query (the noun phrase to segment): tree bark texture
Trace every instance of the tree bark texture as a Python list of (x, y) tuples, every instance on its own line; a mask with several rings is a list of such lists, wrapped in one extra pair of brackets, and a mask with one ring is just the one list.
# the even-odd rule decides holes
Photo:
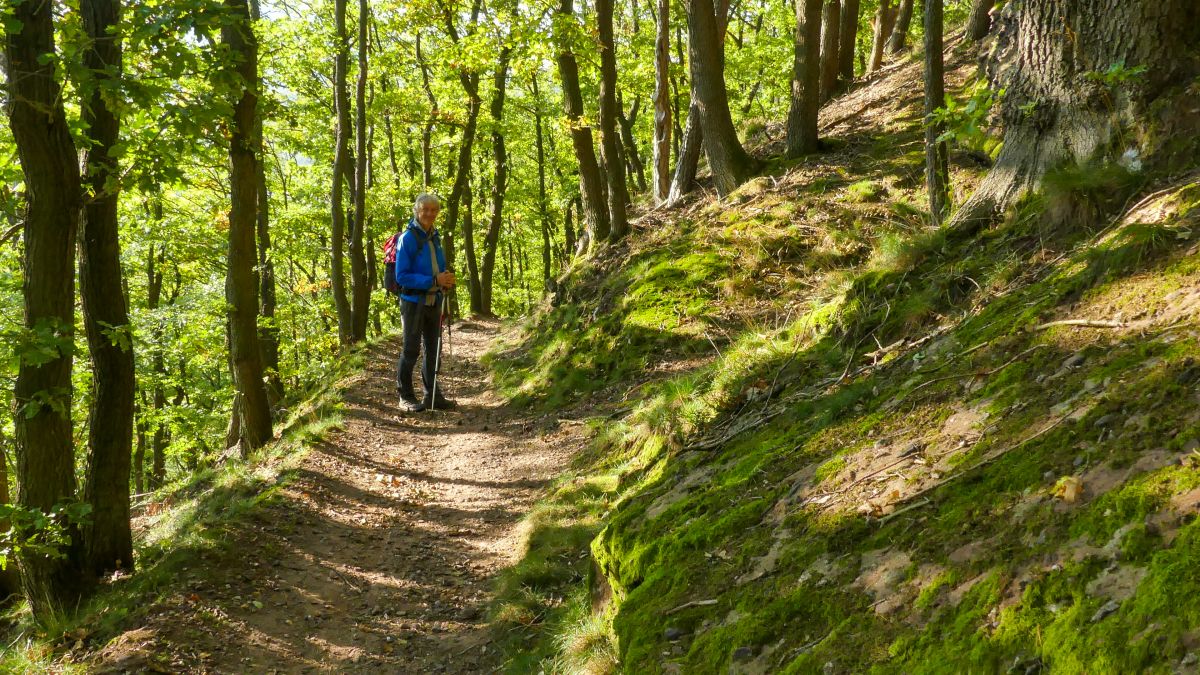
[(992, 20), (991, 12), (995, 4), (995, 0), (975, 0), (968, 18), (966, 29), (966, 35), (969, 40), (974, 41), (982, 40), (990, 32)]
[(613, 0), (596, 0), (595, 5), (600, 52), (601, 72), (599, 111), (601, 132), (601, 152), (607, 176), (607, 192), (610, 228), (609, 241), (615, 242), (627, 235), (629, 226), (627, 212), (629, 197), (625, 176), (625, 161), (617, 120), (619, 113), (616, 91), (617, 81), (615, 42), (613, 27)]
[(368, 51), (367, 30), (370, 14), (367, 0), (359, 0), (358, 35), (357, 53), (358, 67), (355, 95), (356, 114), (355, 125), (354, 217), (351, 226), (349, 241), (351, 292), (352, 342), (359, 343), (366, 340), (369, 316), (370, 288), (364, 246), (366, 235), (366, 197), (369, 165), (367, 111)]
[(670, 45), (669, 20), (670, 0), (657, 0), (658, 6), (657, 27), (655, 47), (654, 131), (652, 161), (653, 200), (659, 205), (668, 199), (671, 185), (670, 169), (672, 120), (669, 73), (670, 60), (669, 49)]
[(874, 30), (871, 54), (867, 69), (867, 73), (873, 73), (881, 67), (886, 43), (890, 36), (896, 15), (892, 5), (892, 0), (880, 0), (873, 26)]
[(335, 33), (336, 37), (334, 61), (334, 104), (336, 121), (333, 178), (331, 197), (331, 287), (338, 320), (339, 343), (349, 345), (353, 340), (353, 314), (346, 287), (345, 263), (346, 209), (344, 205), (344, 191), (346, 182), (352, 178), (350, 165), (349, 148), (351, 130), (350, 105), (347, 84), (348, 58), (348, 39), (346, 29), (346, 0), (334, 0)]
[[(256, 222), (256, 237), (259, 274), (259, 313), (261, 320), (259, 326), (259, 339), (269, 398), (273, 407), (281, 401), (284, 394), (279, 362), (279, 332), (275, 317), (277, 303), (275, 267), (272, 255), (269, 225), (270, 221), (270, 206), (266, 175), (266, 149), (263, 132), (263, 114), (256, 114), (254, 135), (258, 207)], [(251, 19), (256, 22), (261, 18), (259, 0), (251, 0)]]
[(463, 220), (463, 242), (465, 262), (468, 273), (468, 286), (470, 309), (473, 315), (482, 314), (482, 308), (480, 292), (481, 288), (477, 254), (475, 248), (472, 190), (469, 183), (464, 193), (465, 213)]
[(493, 149), (494, 177), (491, 194), (492, 210), (488, 228), (484, 240), (484, 248), (480, 273), (480, 312), (486, 316), (492, 316), (492, 293), (496, 251), (502, 223), (504, 200), (507, 187), (508, 167), (508, 159), (502, 125), (510, 58), (512, 49), (506, 46), (501, 51), (493, 81), (493, 92), (490, 104), (490, 112), (493, 124), (491, 136)]
[(546, 180), (546, 168), (543, 119), (540, 91), (536, 71), (531, 79), (535, 121), (535, 144), (537, 156), (538, 176), (538, 198), (540, 227), (542, 239), (542, 250), (543, 280), (548, 281), (551, 277), (551, 217)]
[(840, 46), (839, 57), (838, 78), (840, 87), (843, 91), (849, 88), (854, 79), (854, 61), (856, 50), (861, 5), (860, 0), (843, 0), (841, 15), (841, 21), (839, 42)]
[(885, 48), (886, 53), (890, 55), (898, 55), (907, 50), (907, 40), (914, 9), (914, 0), (900, 0), (895, 26), (892, 30)]
[(818, 131), (820, 68), (820, 31), (822, 12), (822, 0), (796, 0), (795, 7), (797, 11), (794, 46), (794, 62), (787, 132), (788, 142), (788, 156), (793, 158), (816, 151), (819, 146)]
[(699, 105), (693, 100), (689, 108), (687, 119), (681, 135), (682, 139), (678, 153), (677, 161), (668, 199), (668, 205), (675, 205), (688, 193), (693, 189), (703, 148), (703, 129), (700, 122)]
[(926, 180), (929, 200), (931, 226), (938, 227), (943, 223), (948, 207), (948, 157), (946, 143), (938, 140), (944, 129), (944, 124), (932, 122), (933, 112), (944, 104), (945, 96), (944, 83), (943, 40), (943, 0), (924, 0), (924, 43), (925, 53), (924, 72), (925, 90), (924, 109), (926, 122), (925, 126)]
[[(1196, 138), (1194, 131), (1169, 132), (1171, 106), (1186, 106), (1187, 95), (1176, 89), (1196, 75), (1196, 65), (1188, 50), (1200, 40), (1200, 6), (1191, 0), (1105, 0), (1101, 9), (1088, 0), (1028, 0), (1006, 4), (995, 16), (995, 42), (985, 64), (992, 87), (1007, 89), (999, 111), (1005, 130), (1004, 146), (987, 178), (953, 218), (955, 227), (986, 222), (1038, 185), (1049, 169), (1105, 163), (1134, 148), (1147, 166), (1194, 162), (1195, 143), (1179, 143), (1180, 138)], [(1144, 73), (1110, 85), (1098, 75), (1123, 62), (1127, 68), (1146, 68)], [(1144, 133), (1152, 124), (1159, 125), (1154, 134)], [(1158, 111), (1153, 118), (1146, 114), (1151, 107)], [(1140, 147), (1134, 142), (1145, 137)]]
[[(13, 5), (4, 32), (8, 117), (25, 181), (24, 248), (23, 269), (24, 327), (46, 344), (49, 354), (37, 363), (22, 359), (14, 389), (18, 505), (49, 513), (55, 505), (75, 498), (74, 449), (70, 414), (74, 302), (74, 255), (81, 208), (81, 181), (76, 151), (68, 128), (52, 60), (43, 57), (55, 53), (51, 2), (25, 2)], [(43, 620), (74, 605), (88, 587), (78, 530), (72, 527), (71, 542), (63, 559), (49, 559), (32, 553), (17, 557), (23, 588), (34, 615)]]
[(257, 43), (250, 24), (247, 0), (225, 0), (225, 6), (233, 20), (222, 27), (222, 40), (239, 59), (233, 68), (243, 87), (234, 105), (230, 128), (230, 170), (231, 202), (229, 214), (229, 244), (225, 292), (233, 378), (236, 390), (241, 394), (241, 432), (243, 453), (247, 453), (266, 444), (272, 438), (272, 418), (265, 385), (257, 325), (259, 285), (256, 272), (256, 212), (258, 203), (254, 133), (258, 94)]
[(728, 194), (755, 174), (759, 165), (742, 147), (732, 122), (724, 76), (723, 41), (723, 18), (719, 20), (712, 0), (692, 0), (689, 15), (689, 54), (693, 91), (698, 104), (700, 121), (703, 128), (704, 146), (717, 191), (722, 195)]
[(608, 211), (605, 205), (605, 185), (596, 158), (591, 129), (583, 120), (584, 108), (580, 84), (578, 63), (570, 45), (579, 29), (574, 17), (573, 0), (561, 0), (554, 24), (557, 50), (556, 60), (563, 90), (564, 106), (569, 123), (573, 147), (579, 167), (579, 179), (587, 226), (585, 246), (591, 246), (608, 238), (610, 229)]
[(841, 11), (840, 0), (826, 0), (823, 11), (822, 28), (820, 99), (822, 103), (833, 98), (837, 89), (837, 79), (840, 62), (840, 19)]
[(106, 103), (104, 90), (114, 84), (122, 69), (122, 43), (117, 29), (121, 12), (119, 0), (80, 0), (79, 11), (90, 42), (82, 57), (89, 74), (80, 88), (82, 117), (90, 144), (84, 159), (86, 189), (91, 194), (83, 213), (80, 238), (80, 282), (85, 328), (93, 366), (92, 397), (90, 405), (87, 467), (83, 499), (92, 506), (91, 518), (83, 533), (88, 565), (98, 578), (119, 569), (132, 571), (133, 561), (129, 491), (135, 382), (133, 350), (123, 284), (118, 229), (119, 178), (117, 162), (111, 153), (119, 137), (120, 120)]

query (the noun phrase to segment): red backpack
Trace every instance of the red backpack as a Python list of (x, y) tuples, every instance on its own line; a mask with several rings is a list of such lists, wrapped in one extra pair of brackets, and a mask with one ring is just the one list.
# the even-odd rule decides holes
[(396, 255), (401, 233), (396, 233), (386, 240), (384, 246), (384, 260), (383, 287), (389, 294), (400, 295), (401, 288), (396, 279)]

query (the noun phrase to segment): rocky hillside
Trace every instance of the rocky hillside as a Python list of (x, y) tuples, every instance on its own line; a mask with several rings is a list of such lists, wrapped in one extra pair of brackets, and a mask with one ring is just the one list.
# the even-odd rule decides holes
[[(558, 296), (492, 356), (495, 377), (513, 399), (559, 412), (558, 424), (592, 424), (592, 446), (529, 520), (527, 558), (509, 573), (493, 618), (512, 643), (537, 652), (511, 661), (512, 668), (602, 672), (1170, 672), (1195, 670), (1200, 650), (1200, 471), (1200, 171), (1150, 176), (1129, 169), (1060, 171), (1048, 177), (1045, 189), (981, 232), (930, 230), (924, 225), (919, 62), (896, 65), (821, 112), (829, 151), (797, 162), (782, 162), (723, 201), (705, 192), (680, 211), (652, 211), (619, 249), (577, 265)], [(985, 171), (997, 139), (963, 134), (951, 161), (960, 204)], [(953, 90), (961, 102), (974, 97), (972, 55), (959, 47), (950, 61)], [(1083, 200), (1116, 217), (1064, 219), (1060, 205)], [(759, 134), (764, 155), (781, 141), (782, 130), (768, 127)]]

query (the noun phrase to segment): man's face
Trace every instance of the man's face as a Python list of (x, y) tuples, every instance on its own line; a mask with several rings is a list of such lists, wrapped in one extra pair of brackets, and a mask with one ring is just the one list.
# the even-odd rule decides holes
[(427, 202), (419, 205), (416, 214), (417, 219), (420, 224), (427, 232), (432, 230), (434, 224), (440, 212), (440, 206), (435, 203)]

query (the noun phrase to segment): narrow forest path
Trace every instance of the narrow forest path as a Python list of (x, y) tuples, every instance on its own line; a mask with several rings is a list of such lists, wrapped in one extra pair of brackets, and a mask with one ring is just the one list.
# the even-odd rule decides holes
[(496, 574), (520, 555), (519, 522), (542, 490), (568, 460), (579, 440), (572, 429), (549, 428), (544, 420), (508, 408), (490, 389), (479, 359), (496, 333), (496, 325), (474, 322), (458, 328), (445, 373), (446, 392), (460, 404), (456, 410), (406, 415), (398, 413), (393, 385), (398, 339), (371, 349), (367, 368), (346, 392), (345, 424), (309, 453), (281, 496), (256, 509), (231, 535), (229, 551), (209, 558), (153, 610), (140, 628), (129, 632), (108, 650), (102, 670), (207, 673), (287, 673), (328, 672), (469, 673), (497, 671), (501, 664), (490, 642), (485, 613)]

